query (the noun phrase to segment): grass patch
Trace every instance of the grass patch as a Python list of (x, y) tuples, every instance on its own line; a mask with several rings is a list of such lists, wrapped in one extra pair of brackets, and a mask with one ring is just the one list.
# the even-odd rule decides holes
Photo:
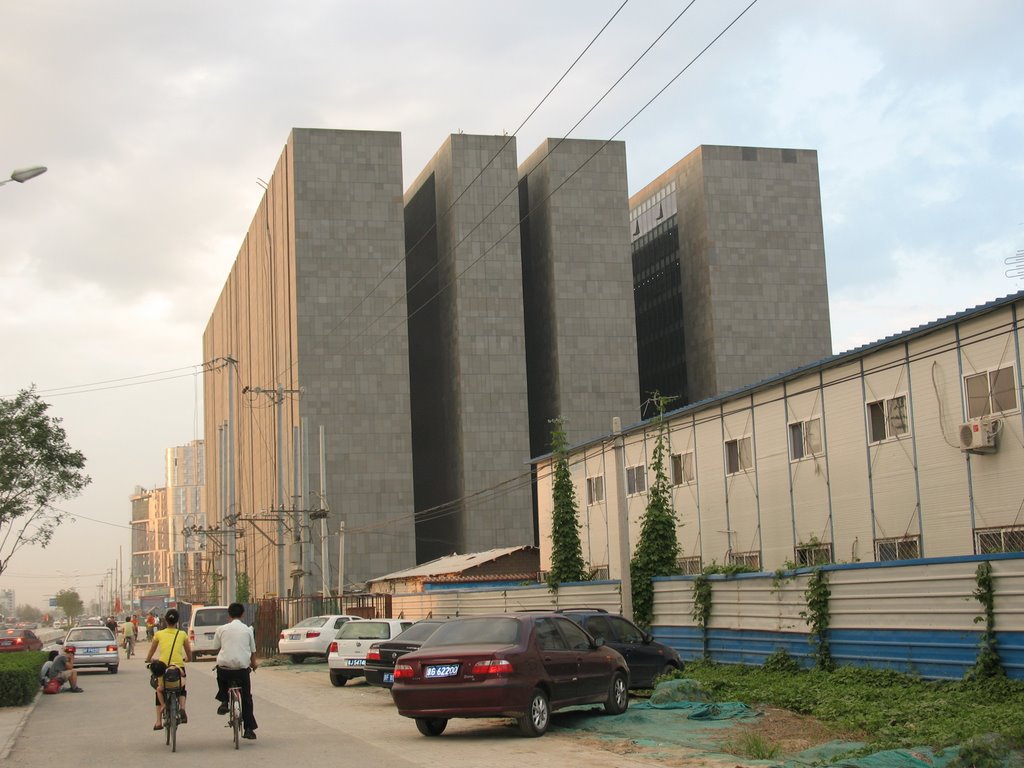
[(872, 751), (920, 746), (939, 748), (967, 742), (987, 734), (997, 734), (1014, 750), (1024, 746), (1024, 683), (1003, 678), (963, 681), (928, 681), (891, 671), (844, 667), (828, 672), (819, 670), (773, 671), (758, 667), (715, 664), (701, 661), (687, 663), (685, 670), (675, 675), (699, 680), (715, 700), (770, 705), (811, 716), (838, 730), (864, 733)]
[(768, 760), (777, 757), (780, 751), (779, 746), (757, 733), (750, 732), (742, 734), (736, 739), (726, 743), (722, 747), (725, 752), (754, 759)]

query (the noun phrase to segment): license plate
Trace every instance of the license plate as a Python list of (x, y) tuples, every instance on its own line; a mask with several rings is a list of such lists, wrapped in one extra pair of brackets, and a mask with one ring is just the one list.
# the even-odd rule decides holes
[(85, 655), (97, 654), (100, 650), (101, 649), (91, 648), (87, 648), (82, 650)]
[(459, 665), (455, 664), (450, 664), (446, 665), (441, 665), (427, 666), (425, 670), (425, 678), (438, 678), (451, 677), (456, 675), (458, 671)]
[(9, 640), (2, 640), (1, 642), (0, 640), (0, 645), (5, 646), (11, 646), (14, 644), (13, 641)]
[(364, 666), (365, 659), (357, 659), (351, 658), (346, 660), (347, 666)]
[(394, 679), (394, 674), (389, 672), (388, 673), (384, 673), (383, 678), (383, 683), (393, 683)]
[(204, 637), (208, 640), (213, 640), (215, 637), (215, 633), (206, 633)]
[(290, 634), (288, 637), (289, 640), (296, 641), (300, 639), (300, 635), (298, 634)]

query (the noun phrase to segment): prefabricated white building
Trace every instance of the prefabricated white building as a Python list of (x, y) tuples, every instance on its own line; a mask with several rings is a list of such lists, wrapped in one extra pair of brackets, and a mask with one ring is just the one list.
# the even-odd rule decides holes
[[(1021, 333), (1024, 291), (666, 414), (663, 423), (670, 449), (666, 467), (678, 522), (681, 573), (695, 573), (709, 564), (746, 564), (760, 570), (833, 562), (886, 561), (1024, 550), (1024, 416), (1022, 412)], [(584, 559), (602, 575), (615, 579), (635, 547), (653, 473), (650, 466), (660, 421), (654, 418), (570, 448), (569, 460), (579, 506)], [(551, 455), (536, 459), (541, 568), (551, 567)], [(621, 513), (628, 517), (628, 551), (618, 533)]]

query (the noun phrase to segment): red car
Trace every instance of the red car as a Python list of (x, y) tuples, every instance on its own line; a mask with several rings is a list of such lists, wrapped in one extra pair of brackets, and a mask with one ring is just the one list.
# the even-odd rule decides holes
[(0, 632), (0, 652), (19, 651), (41, 651), (43, 647), (42, 643), (36, 635), (30, 629), (5, 629)]
[(450, 718), (509, 717), (516, 719), (522, 734), (532, 737), (543, 735), (548, 728), (552, 711), (575, 705), (601, 703), (608, 714), (621, 714), (628, 707), (629, 669), (623, 657), (565, 617), (550, 614), (514, 613), (454, 619), (439, 627), (418, 650), (401, 657), (395, 667), (392, 695), (401, 715), (415, 719), (419, 731), (428, 737), (442, 734)]

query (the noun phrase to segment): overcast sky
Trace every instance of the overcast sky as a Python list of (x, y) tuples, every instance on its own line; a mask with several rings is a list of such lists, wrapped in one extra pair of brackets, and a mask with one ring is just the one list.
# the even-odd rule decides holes
[[(185, 0), (175, 3), (6, 1), (0, 3), (0, 46), (7, 64), (0, 71), (0, 176), (30, 164), (49, 166), (43, 177), (0, 187), (0, 397), (35, 384), (87, 459), (93, 483), (81, 497), (62, 505), (76, 515), (46, 550), (22, 550), (0, 581), (21, 602), (44, 606), (46, 596), (73, 586), (89, 601), (122, 550), (128, 575), (130, 496), (135, 485), (163, 486), (164, 449), (201, 437), (201, 335), (262, 195), (257, 178), (268, 179), (292, 127), (400, 130), (406, 183), (411, 182), (450, 132), (511, 134), (620, 5), (622, 0), (409, 2), (210, 3)], [(1004, 260), (1024, 247), (1024, 45), (1024, 5), (1014, 1), (761, 0), (618, 137), (626, 142), (631, 194), (702, 143), (811, 148), (818, 150), (834, 351), (838, 352), (1024, 288), (1022, 281), (1006, 277)], [(687, 3), (632, 0), (516, 138), (521, 161), (546, 137), (562, 137), (680, 12)], [(572, 136), (608, 139), (747, 6), (748, 0), (698, 0)], [(123, 387), (157, 371), (152, 383)], [(100, 382), (71, 394), (57, 390)]]

